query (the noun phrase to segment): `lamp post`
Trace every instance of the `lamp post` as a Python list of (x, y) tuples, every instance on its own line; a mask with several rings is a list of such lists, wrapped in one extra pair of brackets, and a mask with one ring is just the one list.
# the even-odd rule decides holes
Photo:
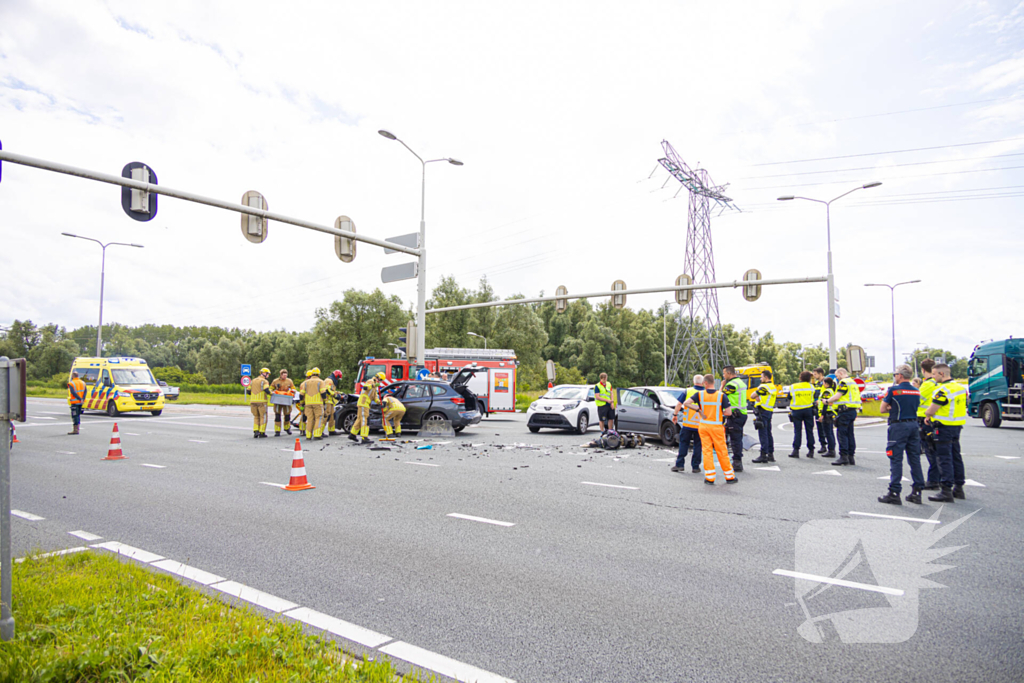
[(389, 131), (382, 129), (377, 132), (384, 138), (400, 142), (409, 151), (414, 155), (421, 164), (422, 168), (421, 197), (421, 216), (419, 236), (418, 279), (417, 304), (417, 322), (418, 332), (416, 336), (417, 341), (416, 360), (420, 363), (425, 362), (425, 335), (426, 271), (425, 222), (425, 177), (426, 165), (433, 162), (446, 161), (455, 166), (463, 166), (463, 162), (453, 158), (444, 158), (425, 160), (409, 147), (405, 142)]
[(470, 336), (482, 338), (484, 341), (485, 347), (483, 348), (487, 349), (487, 338), (482, 335), (472, 332), (468, 332), (466, 333)]
[(894, 307), (894, 292), (895, 288), (902, 285), (918, 283), (922, 280), (916, 280), (897, 283), (892, 285), (883, 283), (877, 283), (865, 284), (866, 287), (889, 287), (891, 295), (891, 309), (892, 331), (892, 349), (893, 371), (895, 374), (896, 364), (896, 351), (895, 330)]
[(100, 245), (102, 249), (101, 270), (101, 284), (99, 310), (99, 322), (97, 331), (96, 352), (96, 357), (101, 357), (102, 343), (103, 298), (104, 294), (105, 268), (105, 251), (108, 246), (126, 246), (138, 248), (143, 248), (143, 245), (131, 243), (123, 243), (113, 242), (105, 244), (98, 240), (69, 233), (64, 232), (62, 235), (94, 242)]
[(835, 296), (834, 279), (832, 267), (832, 257), (830, 231), (830, 204), (860, 189), (868, 189), (880, 186), (881, 182), (875, 181), (855, 188), (828, 201), (798, 196), (784, 196), (778, 197), (778, 201), (785, 201), (799, 199), (820, 203), (826, 205), (827, 249), (827, 283), (829, 334), (829, 371), (835, 370), (837, 366), (837, 356), (835, 322)]

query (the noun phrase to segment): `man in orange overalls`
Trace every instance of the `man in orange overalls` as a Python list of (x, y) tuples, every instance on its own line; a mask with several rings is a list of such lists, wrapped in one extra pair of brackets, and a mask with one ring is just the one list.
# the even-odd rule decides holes
[(80, 421), (86, 389), (84, 382), (80, 379), (77, 371), (73, 371), (67, 386), (68, 390), (68, 403), (70, 407), (73, 424), (73, 430), (67, 435), (79, 435), (80, 431)]
[(724, 419), (731, 415), (730, 403), (727, 396), (715, 389), (713, 375), (704, 375), (704, 391), (686, 400), (683, 407), (699, 411), (700, 423), (698, 428), (703, 454), (703, 467), (705, 475), (705, 484), (714, 485), (716, 474), (713, 452), (717, 455), (718, 461), (723, 471), (727, 484), (736, 483), (736, 477), (726, 445)]

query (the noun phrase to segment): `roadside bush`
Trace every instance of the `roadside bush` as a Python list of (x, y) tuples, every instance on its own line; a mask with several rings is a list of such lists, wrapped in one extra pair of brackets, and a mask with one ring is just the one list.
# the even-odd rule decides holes
[(183, 383), (179, 385), (181, 393), (202, 393), (225, 394), (241, 394), (243, 389), (240, 384), (223, 384), (219, 385), (199, 384)]

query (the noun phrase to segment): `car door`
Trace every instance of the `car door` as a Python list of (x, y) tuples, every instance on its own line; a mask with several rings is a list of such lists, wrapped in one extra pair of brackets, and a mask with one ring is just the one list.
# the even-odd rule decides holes
[(407, 424), (414, 428), (418, 427), (421, 424), (423, 417), (430, 407), (432, 399), (430, 395), (429, 385), (420, 383), (411, 383), (407, 385), (402, 402), (406, 409), (406, 413), (403, 419), (403, 425)]
[(660, 402), (655, 393), (650, 390), (645, 390), (643, 393), (641, 417), (639, 421), (641, 426), (636, 429), (636, 431), (655, 435), (659, 434), (660, 424)]
[(619, 431), (639, 431), (639, 426), (643, 417), (643, 410), (644, 397), (641, 392), (633, 389), (618, 390), (618, 407), (616, 411), (617, 427)]

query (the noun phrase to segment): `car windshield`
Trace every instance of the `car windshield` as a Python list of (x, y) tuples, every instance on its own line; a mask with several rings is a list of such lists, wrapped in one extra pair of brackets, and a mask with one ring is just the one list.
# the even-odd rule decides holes
[(559, 386), (553, 388), (546, 393), (542, 398), (549, 399), (578, 400), (586, 399), (588, 387), (574, 386)]
[(672, 407), (678, 402), (680, 401), (680, 394), (682, 394), (684, 390), (673, 391), (666, 389), (661, 389), (656, 392), (659, 399), (663, 405)]
[(114, 383), (119, 386), (142, 385), (151, 385), (155, 383), (152, 373), (148, 368), (144, 368), (126, 369), (123, 368), (119, 369), (112, 369), (112, 374)]

